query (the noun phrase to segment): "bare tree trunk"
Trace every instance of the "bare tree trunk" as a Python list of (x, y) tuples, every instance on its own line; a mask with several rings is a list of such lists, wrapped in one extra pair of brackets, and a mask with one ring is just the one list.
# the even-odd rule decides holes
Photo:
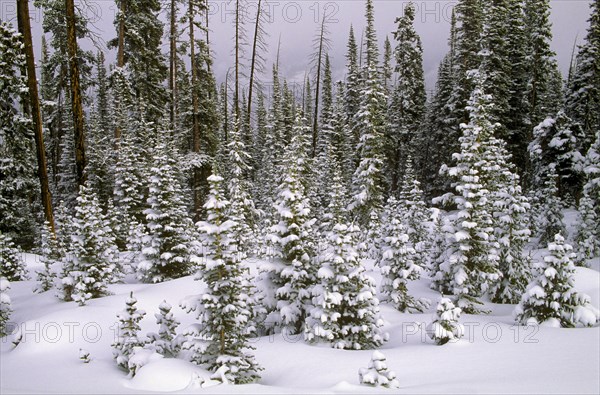
[(321, 78), (322, 57), (323, 49), (324, 32), (325, 22), (325, 14), (322, 21), (320, 36), (319, 49), (317, 60), (317, 67), (316, 84), (315, 93), (314, 116), (313, 122), (312, 145), (312, 157), (314, 158), (316, 155), (317, 144), (318, 134), (318, 120), (319, 102), (319, 98)]
[[(193, 125), (192, 129), (193, 139), (193, 153), (200, 153), (201, 147), (201, 139), (198, 118), (199, 107), (197, 85), (197, 68), (195, 50), (194, 19), (195, 18), (193, 3), (191, 0), (188, 3), (189, 32), (190, 44), (191, 70), (192, 100), (193, 111), (192, 118)], [(194, 168), (193, 182), (194, 208), (194, 216), (196, 220), (199, 220), (199, 216), (202, 208), (201, 189), (201, 169), (197, 168)]]
[(39, 99), (35, 67), (35, 62), (33, 50), (29, 13), (28, 0), (17, 0), (17, 10), (19, 23), (21, 24), (26, 57), (27, 71), (27, 79), (29, 91), (30, 103), (33, 124), (38, 166), (38, 176), (40, 183), (42, 204), (44, 208), (45, 219), (49, 224), (52, 234), (55, 235), (55, 227), (52, 206), (52, 200), (48, 182), (47, 167), (43, 134)]
[(69, 59), (70, 77), (71, 97), (73, 116), (76, 170), (77, 182), (78, 186), (82, 186), (86, 180), (85, 166), (86, 168), (84, 121), (78, 64), (77, 53), (76, 26), (74, 0), (65, 0), (66, 8), (67, 38), (67, 46)]
[(169, 86), (171, 103), (170, 104), (170, 121), (171, 131), (175, 130), (177, 108), (176, 97), (177, 97), (176, 90), (176, 77), (177, 69), (176, 58), (177, 54), (176, 41), (176, 0), (171, 0), (170, 31), (170, 65)]
[(252, 110), (252, 102), (254, 83), (256, 65), (257, 53), (258, 35), (259, 37), (260, 28), (261, 6), (262, 0), (258, 0), (258, 5), (256, 19), (252, 55), (250, 72), (249, 87), (248, 97), (247, 118), (246, 122), (249, 127)]
[(239, 102), (239, 55), (240, 49), (239, 36), (239, 32), (240, 20), (239, 18), (240, 14), (239, 5), (239, 0), (236, 0), (236, 11), (235, 34), (235, 80), (234, 95), (235, 117), (238, 122), (239, 120), (240, 111)]

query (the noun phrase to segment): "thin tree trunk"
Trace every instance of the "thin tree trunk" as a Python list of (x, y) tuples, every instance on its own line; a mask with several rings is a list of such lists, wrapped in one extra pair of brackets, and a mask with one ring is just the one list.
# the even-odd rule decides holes
[(249, 85), (248, 100), (247, 115), (247, 119), (246, 121), (248, 126), (250, 125), (250, 121), (252, 109), (252, 102), (254, 83), (256, 63), (257, 51), (258, 37), (260, 29), (261, 4), (263, 0), (258, 0), (258, 6), (255, 27), (255, 31), (254, 36), (252, 58), (251, 63)]
[[(205, 17), (206, 37), (206, 47), (208, 51), (210, 47), (210, 39), (209, 41), (210, 36), (209, 31), (210, 33), (209, 26), (209, 0), (206, 0), (205, 8)], [(206, 62), (207, 67), (207, 71), (210, 72), (211, 68), (211, 65), (209, 61)], [(210, 57), (210, 52), (209, 55)]]
[(234, 95), (235, 117), (238, 122), (239, 120), (240, 111), (239, 104), (239, 52), (240, 47), (239, 38), (239, 26), (240, 22), (239, 15), (240, 17), (239, 6), (239, 0), (236, 0), (236, 7), (235, 38), (235, 86)]
[(52, 234), (55, 235), (55, 227), (52, 206), (52, 201), (49, 187), (44, 143), (39, 99), (35, 67), (35, 62), (32, 41), (29, 14), (28, 0), (17, 0), (17, 11), (19, 20), (22, 25), (22, 31), (25, 50), (27, 69), (27, 79), (29, 91), (30, 102), (36, 148), (38, 167), (38, 176), (40, 183), (42, 204), (44, 208), (45, 219), (49, 224)]
[[(199, 107), (197, 85), (197, 69), (195, 52), (194, 17), (194, 11), (193, 2), (190, 0), (188, 4), (189, 34), (190, 42), (191, 72), (192, 96), (193, 115), (192, 113), (193, 153), (200, 153), (201, 145), (201, 139), (198, 118)], [(202, 208), (202, 203), (200, 187), (201, 187), (201, 169), (194, 168), (193, 182), (194, 208), (194, 215), (196, 220), (199, 220), (199, 216)]]
[(82, 102), (77, 52), (76, 26), (74, 0), (65, 0), (66, 8), (67, 38), (67, 45), (69, 60), (70, 76), (71, 98), (73, 116), (76, 170), (78, 187), (84, 185), (86, 178), (85, 168), (86, 166), (85, 143), (84, 120)]
[(316, 155), (317, 144), (318, 134), (318, 122), (319, 100), (320, 87), (321, 77), (322, 56), (324, 35), (325, 14), (322, 21), (320, 37), (319, 50), (317, 61), (317, 67), (316, 84), (315, 93), (314, 116), (313, 122), (312, 145), (313, 146), (312, 153), (313, 159)]

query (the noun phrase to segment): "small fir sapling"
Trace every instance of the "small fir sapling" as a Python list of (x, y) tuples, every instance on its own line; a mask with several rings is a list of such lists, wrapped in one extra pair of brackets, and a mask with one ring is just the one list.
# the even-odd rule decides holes
[(0, 337), (7, 336), (7, 325), (10, 315), (12, 311), (11, 306), (11, 300), (8, 294), (8, 290), (10, 289), (10, 284), (8, 280), (4, 277), (0, 277)]
[(159, 326), (159, 330), (158, 333), (148, 333), (149, 343), (153, 345), (157, 353), (158, 353), (166, 357), (176, 357), (181, 349), (182, 337), (176, 334), (176, 330), (180, 323), (174, 316), (172, 311), (172, 306), (165, 301), (163, 301), (159, 306), (159, 313), (155, 313), (156, 322)]
[(134, 351), (134, 347), (143, 347), (144, 343), (138, 336), (140, 329), (140, 322), (146, 314), (143, 310), (138, 310), (136, 305), (137, 301), (131, 292), (129, 297), (126, 300), (126, 309), (117, 314), (119, 321), (119, 326), (117, 336), (117, 340), (112, 344), (113, 352), (113, 356), (118, 366), (129, 372), (129, 360)]
[(381, 386), (389, 388), (399, 388), (400, 386), (399, 382), (396, 378), (395, 372), (388, 370), (385, 355), (379, 351), (374, 351), (368, 366), (368, 368), (359, 368), (359, 380), (360, 384), (376, 387)]
[(548, 248), (550, 255), (545, 256), (543, 260), (535, 265), (537, 276), (528, 286), (514, 312), (516, 322), (523, 324), (543, 324), (548, 326), (561, 327), (592, 326), (597, 324), (600, 320), (600, 311), (590, 304), (590, 296), (574, 292), (574, 279), (575, 267), (573, 261), (576, 256), (571, 245), (565, 244), (564, 239), (560, 234), (556, 234), (553, 243), (549, 244)]
[(452, 340), (458, 340), (464, 336), (464, 327), (458, 321), (462, 312), (460, 308), (455, 306), (451, 300), (447, 298), (442, 298), (439, 302), (436, 309), (436, 317), (434, 321), (427, 326), (427, 332), (432, 340), (433, 340), (439, 345), (443, 345)]

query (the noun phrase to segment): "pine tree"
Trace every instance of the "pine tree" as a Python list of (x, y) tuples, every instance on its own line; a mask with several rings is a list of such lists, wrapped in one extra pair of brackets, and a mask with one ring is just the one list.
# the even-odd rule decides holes
[(32, 122), (28, 114), (14, 106), (19, 102), (24, 106), (28, 97), (27, 93), (26, 76), (20, 72), (25, 68), (25, 58), (21, 36), (8, 24), (0, 21), (0, 85), (2, 89), (0, 95), (0, 160), (0, 210), (0, 231), (10, 236), (20, 245), (25, 247), (32, 246), (36, 231), (34, 203), (38, 198), (35, 164)]
[(309, 341), (323, 340), (330, 343), (334, 348), (347, 349), (366, 349), (378, 347), (388, 338), (381, 330), (382, 322), (380, 316), (374, 281), (365, 274), (365, 270), (360, 262), (357, 248), (359, 230), (356, 225), (348, 224), (344, 214), (345, 191), (339, 169), (336, 167), (331, 195), (331, 203), (328, 209), (331, 226), (326, 235), (328, 249), (323, 252), (320, 258), (320, 268), (317, 274), (320, 283), (313, 288), (313, 308), (305, 326), (305, 338)]
[(141, 347), (145, 344), (140, 338), (138, 334), (141, 329), (139, 325), (146, 313), (142, 310), (138, 310), (136, 305), (137, 301), (131, 292), (129, 297), (125, 301), (127, 307), (123, 311), (117, 314), (119, 324), (117, 338), (111, 346), (113, 349), (113, 357), (119, 367), (129, 372), (129, 360), (133, 353), (135, 347)]
[(190, 274), (192, 261), (191, 241), (192, 220), (188, 217), (186, 207), (182, 200), (183, 193), (177, 172), (176, 152), (171, 148), (163, 143), (159, 143), (153, 151), (154, 157), (150, 173), (150, 184), (147, 202), (148, 208), (143, 212), (146, 216), (146, 235), (143, 240), (142, 254), (138, 267), (138, 275), (143, 281), (156, 283), (185, 276)]
[(523, 324), (540, 324), (545, 323), (565, 327), (574, 327), (579, 324), (586, 326), (596, 325), (600, 320), (600, 312), (590, 305), (589, 296), (575, 292), (573, 288), (575, 267), (573, 263), (575, 256), (571, 245), (564, 243), (564, 239), (560, 234), (556, 234), (553, 242), (548, 245), (550, 255), (545, 256), (543, 260), (536, 265), (537, 277), (530, 283), (514, 313), (517, 322)]
[(595, 139), (595, 135), (600, 128), (600, 81), (600, 4), (599, 0), (595, 0), (590, 3), (591, 11), (588, 30), (584, 42), (580, 47), (573, 67), (574, 71), (568, 82), (565, 103), (565, 110), (570, 117), (581, 125), (584, 137), (581, 147), (581, 152), (585, 152)]
[(402, 222), (402, 214), (397, 200), (393, 196), (388, 199), (384, 214), (385, 222), (382, 232), (382, 258), (379, 264), (384, 279), (382, 283), (382, 290), (388, 301), (392, 303), (395, 308), (401, 312), (414, 311), (422, 312), (429, 307), (429, 301), (422, 299), (416, 299), (408, 294), (407, 282), (419, 279), (423, 270), (419, 256), (416, 251), (409, 243), (409, 236), (406, 228)]
[(366, 225), (373, 210), (378, 211), (383, 207), (383, 194), (385, 189), (384, 170), (384, 158), (385, 114), (387, 106), (387, 101), (378, 69), (378, 52), (376, 34), (374, 24), (374, 13), (372, 0), (367, 0), (366, 7), (366, 17), (367, 21), (366, 34), (366, 64), (364, 72), (366, 80), (360, 91), (360, 107), (355, 116), (354, 124), (358, 131), (360, 141), (357, 147), (359, 154), (359, 164), (353, 176), (353, 186), (352, 190), (353, 198), (349, 208), (358, 219), (360, 224)]
[(550, 243), (554, 238), (557, 233), (566, 234), (566, 230), (564, 222), (564, 217), (562, 213), (562, 203), (558, 194), (558, 189), (557, 185), (558, 179), (554, 166), (550, 166), (544, 186), (540, 193), (543, 197), (538, 212), (543, 213), (537, 221), (537, 233), (540, 238), (539, 244), (544, 245)]
[(23, 281), (29, 278), (25, 264), (22, 258), (20, 249), (14, 245), (11, 237), (1, 232), (0, 233), (0, 276), (5, 278), (9, 281)]
[(182, 338), (175, 332), (180, 323), (174, 316), (172, 312), (172, 306), (165, 301), (163, 301), (159, 306), (159, 313), (155, 314), (156, 322), (159, 327), (158, 333), (149, 333), (148, 335), (149, 341), (154, 347), (158, 353), (166, 357), (177, 357), (181, 348)]
[(432, 340), (433, 340), (439, 345), (443, 345), (452, 340), (457, 340), (464, 336), (464, 327), (458, 321), (462, 312), (460, 308), (455, 306), (450, 299), (442, 297), (437, 306), (436, 311), (436, 319), (427, 326), (427, 331)]
[(359, 380), (360, 384), (363, 384), (376, 387), (381, 386), (389, 388), (399, 388), (400, 384), (396, 378), (395, 372), (388, 370), (385, 355), (378, 351), (374, 351), (372, 355), (371, 360), (367, 368), (363, 368), (359, 369)]
[[(303, 179), (303, 169), (308, 157), (309, 140), (306, 133), (301, 133), (302, 128), (296, 128), (291, 143), (287, 148), (283, 162), (283, 174), (282, 181), (278, 189), (278, 195), (275, 207), (277, 212), (276, 223), (271, 229), (279, 251), (285, 265), (281, 272), (277, 274), (276, 284), (279, 288), (276, 293), (277, 305), (281, 318), (282, 325), (289, 331), (296, 334), (301, 332), (311, 304), (311, 287), (315, 283), (316, 273), (313, 263), (315, 247), (313, 237), (313, 227), (316, 220), (311, 217), (311, 209)], [(302, 122), (299, 115), (296, 122)]]
[(527, 198), (522, 194), (518, 176), (511, 173), (511, 183), (504, 189), (497, 192), (494, 198), (494, 213), (496, 224), (496, 237), (499, 243), (499, 268), (502, 274), (502, 279), (492, 288), (492, 302), (499, 303), (517, 304), (531, 278), (531, 257), (526, 253), (525, 248), (531, 237), (528, 214), (531, 208)]
[(585, 191), (579, 205), (579, 220), (578, 231), (576, 239), (577, 249), (577, 258), (575, 262), (578, 266), (587, 266), (587, 260), (588, 260), (600, 255), (600, 229), (599, 220), (595, 211), (592, 198)]
[(208, 365), (208, 369), (213, 372), (223, 372), (228, 382), (239, 384), (253, 382), (259, 378), (258, 373), (261, 369), (249, 351), (253, 349), (248, 342), (248, 338), (253, 331), (252, 316), (252, 300), (250, 284), (248, 278), (248, 270), (244, 265), (239, 254), (240, 242), (234, 237), (236, 228), (241, 226), (227, 215), (230, 204), (224, 196), (221, 184), (223, 179), (214, 173), (208, 180), (211, 185), (210, 194), (205, 205), (208, 215), (207, 221), (198, 223), (200, 229), (207, 237), (207, 249), (206, 260), (200, 264), (198, 279), (204, 280), (208, 287), (208, 292), (186, 300), (182, 305), (188, 312), (194, 311), (202, 326), (201, 335), (209, 342), (203, 354), (192, 358)]
[(116, 282), (120, 277), (121, 271), (118, 265), (118, 251), (115, 244), (114, 236), (109, 228), (109, 224), (99, 205), (97, 195), (85, 186), (81, 186), (77, 202), (75, 217), (71, 226), (71, 242), (68, 247), (61, 276), (63, 299), (68, 301), (73, 300), (83, 307), (89, 299), (105, 296), (109, 294), (107, 287), (110, 283)]
[(62, 254), (57, 237), (51, 233), (48, 222), (45, 222), (42, 229), (41, 246), (41, 261), (44, 265), (44, 269), (37, 272), (37, 281), (38, 283), (35, 289), (35, 292), (46, 292), (54, 287), (54, 280), (57, 274), (53, 271), (52, 267), (60, 261)]
[(586, 181), (584, 188), (584, 194), (591, 198), (596, 211), (596, 215), (600, 218), (600, 131), (597, 131), (594, 144), (588, 149), (583, 166), (583, 174), (585, 175)]
[(461, 144), (461, 152), (454, 155), (456, 166), (445, 171), (457, 181), (453, 184), (457, 195), (444, 196), (459, 207), (454, 221), (449, 261), (442, 263), (440, 267), (459, 308), (468, 313), (479, 312), (474, 304), (482, 304), (476, 299), (502, 276), (498, 269), (498, 244), (494, 238), (494, 224), (491, 211), (490, 197), (495, 181), (493, 156), (496, 148), (493, 136), (494, 126), (490, 121), (488, 114), (491, 97), (481, 91), (481, 78), (474, 75), (477, 80), (478, 87), (474, 90), (469, 103), (470, 123), (462, 125), (463, 135), (460, 140)]
[(404, 9), (404, 16), (396, 18), (397, 28), (394, 37), (397, 43), (394, 52), (396, 62), (395, 71), (397, 75), (397, 80), (391, 98), (389, 114), (391, 124), (388, 133), (388, 139), (391, 143), (392, 151), (387, 154), (391, 173), (391, 190), (395, 192), (398, 188), (407, 165), (408, 156), (415, 151), (417, 133), (424, 118), (426, 98), (422, 57), (423, 53), (420, 37), (414, 29), (415, 5), (411, 2)]
[(8, 290), (10, 289), (10, 284), (8, 280), (4, 277), (0, 276), (0, 339), (8, 334), (7, 329), (7, 325), (9, 321), (12, 310), (11, 307), (11, 300), (8, 294)]
[(361, 99), (361, 94), (360, 89), (362, 82), (359, 68), (358, 55), (358, 49), (352, 25), (351, 24), (347, 46), (346, 63), (346, 78), (343, 101), (345, 116), (344, 122), (349, 131), (349, 143), (352, 148), (351, 155), (347, 160), (347, 168), (351, 175), (355, 170), (358, 163), (358, 156), (355, 150), (360, 141), (360, 133), (355, 123), (355, 115), (359, 110)]

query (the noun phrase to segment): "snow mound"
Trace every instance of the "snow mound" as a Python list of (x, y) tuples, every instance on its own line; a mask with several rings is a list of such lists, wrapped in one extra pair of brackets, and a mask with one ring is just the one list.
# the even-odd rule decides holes
[(151, 362), (141, 367), (134, 377), (125, 384), (128, 388), (144, 391), (171, 392), (178, 391), (191, 387), (200, 386), (199, 384), (203, 382), (202, 387), (207, 387), (210, 382), (210, 373), (187, 361), (176, 359), (165, 358)]

